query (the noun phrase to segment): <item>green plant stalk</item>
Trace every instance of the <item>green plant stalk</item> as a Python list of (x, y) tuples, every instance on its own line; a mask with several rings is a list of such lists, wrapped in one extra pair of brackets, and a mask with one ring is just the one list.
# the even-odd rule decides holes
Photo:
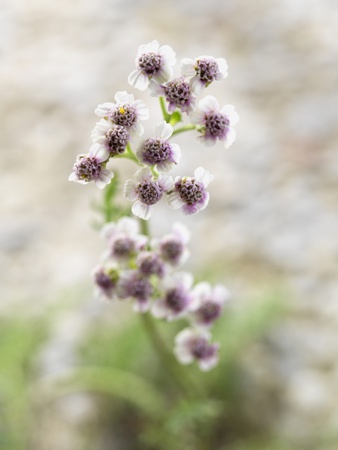
[(188, 124), (186, 125), (181, 127), (174, 130), (172, 135), (175, 135), (183, 132), (192, 130), (196, 129), (196, 125), (192, 124)]
[(170, 119), (170, 114), (168, 114), (166, 109), (164, 97), (162, 96), (160, 97), (159, 98), (160, 104), (163, 117), (166, 122), (169, 123)]

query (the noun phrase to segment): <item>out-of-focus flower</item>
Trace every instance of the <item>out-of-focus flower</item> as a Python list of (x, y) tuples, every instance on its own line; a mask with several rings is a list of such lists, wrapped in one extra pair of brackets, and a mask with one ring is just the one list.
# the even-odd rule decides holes
[(179, 145), (168, 141), (173, 132), (173, 127), (163, 120), (155, 129), (155, 136), (144, 141), (136, 154), (140, 162), (146, 165), (152, 166), (156, 165), (157, 170), (161, 172), (168, 171), (176, 164), (178, 164), (181, 157), (181, 153)]
[(213, 287), (208, 282), (201, 282), (195, 286), (192, 292), (194, 299), (191, 306), (191, 317), (194, 324), (204, 327), (210, 327), (220, 316), (223, 310), (224, 305), (230, 299), (230, 293), (227, 288), (220, 284)]
[(171, 67), (176, 63), (175, 53), (170, 46), (166, 45), (162, 46), (159, 45), (158, 41), (154, 40), (152, 42), (140, 46), (136, 58), (136, 69), (130, 73), (128, 80), (129, 84), (140, 90), (144, 90), (148, 87), (150, 79), (153, 79), (160, 83), (162, 83), (168, 80), (172, 77), (173, 71)]
[(143, 126), (139, 123), (139, 120), (147, 120), (149, 117), (149, 111), (145, 104), (140, 100), (134, 100), (134, 96), (124, 91), (118, 91), (115, 95), (115, 99), (116, 103), (107, 102), (98, 106), (95, 111), (96, 115), (105, 119), (109, 119), (113, 123), (125, 127), (131, 136), (132, 137), (140, 136), (143, 134), (144, 130)]
[(185, 58), (181, 60), (181, 66), (182, 76), (191, 77), (190, 83), (197, 95), (206, 87), (216, 80), (220, 80), (226, 78), (228, 74), (227, 70), (228, 68), (225, 58), (216, 58), (209, 56), (200, 56), (194, 60), (189, 58)]
[(164, 318), (169, 321), (180, 318), (187, 313), (192, 301), (191, 289), (193, 281), (193, 278), (191, 274), (186, 272), (178, 272), (164, 280), (164, 293), (160, 298), (153, 303), (152, 312), (155, 317), (160, 318)]
[(138, 255), (136, 263), (139, 271), (142, 275), (149, 276), (155, 275), (161, 278), (165, 275), (165, 265), (159, 256), (159, 255), (154, 252), (148, 251), (143, 251)]
[(97, 293), (98, 297), (106, 299), (111, 300), (116, 297), (116, 291), (117, 283), (119, 278), (119, 274), (118, 270), (116, 266), (105, 266), (99, 265), (93, 269), (92, 274), (93, 279), (95, 284), (97, 288)]
[(188, 329), (183, 330), (176, 336), (174, 352), (178, 360), (183, 364), (189, 364), (196, 360), (199, 366), (202, 371), (208, 371), (214, 367), (218, 362), (218, 353), (219, 345), (218, 343), (210, 344), (210, 335), (207, 331)]
[(206, 189), (213, 177), (210, 173), (200, 166), (194, 173), (194, 177), (176, 177), (173, 192), (168, 195), (168, 201), (170, 206), (174, 209), (182, 208), (183, 212), (188, 215), (196, 213), (202, 210), (207, 206), (210, 196)]
[(90, 149), (88, 154), (79, 154), (73, 167), (73, 171), (69, 177), (69, 181), (73, 181), (78, 183), (85, 184), (93, 181), (99, 189), (103, 189), (108, 184), (109, 184), (114, 176), (113, 172), (105, 168), (105, 163), (109, 157), (109, 153), (105, 147), (100, 144), (96, 143)]
[(135, 180), (127, 180), (124, 190), (124, 196), (131, 201), (135, 201), (132, 207), (133, 214), (145, 220), (149, 219), (151, 212), (151, 207), (161, 199), (164, 193), (171, 190), (173, 186), (173, 178), (161, 173), (156, 180), (153, 177), (150, 169), (146, 167), (138, 170), (134, 176)]
[(175, 267), (182, 265), (185, 262), (189, 255), (189, 251), (186, 246), (190, 239), (190, 233), (187, 227), (179, 222), (174, 223), (172, 228), (172, 232), (166, 235), (161, 238), (154, 238), (151, 244), (155, 251), (159, 252), (162, 259), (167, 263)]
[(201, 130), (202, 134), (200, 138), (207, 146), (211, 146), (216, 143), (217, 139), (223, 141), (226, 149), (235, 141), (236, 133), (232, 127), (238, 122), (239, 116), (232, 105), (225, 105), (224, 107), (220, 108), (218, 101), (213, 96), (209, 95), (199, 101), (198, 106), (189, 116), (192, 123), (201, 125)]
[(119, 297), (123, 299), (130, 298), (134, 300), (134, 310), (137, 312), (144, 313), (149, 309), (151, 297), (153, 292), (153, 288), (149, 279), (135, 270), (125, 270), (122, 274), (120, 278), (118, 283), (117, 290)]

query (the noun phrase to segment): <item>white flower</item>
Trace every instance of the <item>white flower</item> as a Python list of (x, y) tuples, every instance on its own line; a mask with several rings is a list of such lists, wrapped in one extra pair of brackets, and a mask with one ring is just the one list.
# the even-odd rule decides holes
[(134, 96), (124, 91), (118, 91), (115, 95), (115, 103), (108, 102), (103, 104), (98, 105), (95, 111), (96, 115), (110, 121), (115, 124), (125, 127), (132, 137), (140, 136), (143, 134), (144, 130), (143, 126), (139, 123), (139, 120), (147, 120), (149, 117), (149, 111), (145, 104), (140, 100), (134, 100)]
[(172, 189), (173, 183), (172, 177), (162, 174), (160, 174), (156, 180), (153, 177), (150, 168), (140, 168), (134, 176), (135, 180), (127, 180), (124, 190), (124, 197), (134, 202), (132, 209), (133, 214), (145, 220), (149, 219), (151, 212), (151, 207), (161, 199), (164, 193)]
[(73, 171), (70, 175), (68, 179), (81, 184), (86, 184), (93, 181), (99, 189), (103, 189), (108, 184), (109, 184), (114, 176), (113, 172), (105, 168), (105, 163), (109, 157), (109, 153), (107, 149), (100, 144), (96, 143), (90, 149), (88, 154), (84, 154), (78, 155), (77, 159), (73, 167)]
[(190, 232), (186, 226), (178, 222), (173, 224), (172, 233), (166, 235), (159, 239), (157, 238), (152, 239), (151, 244), (152, 248), (159, 253), (162, 259), (169, 264), (175, 267), (182, 265), (185, 262), (189, 255), (189, 251), (186, 246), (190, 239)]
[(229, 301), (230, 293), (228, 289), (222, 285), (219, 284), (213, 287), (208, 282), (201, 282), (196, 285), (192, 291), (193, 299), (191, 306), (191, 318), (194, 324), (201, 327), (209, 327), (219, 318), (222, 313), (225, 303)]
[(155, 129), (154, 137), (149, 138), (143, 142), (136, 155), (141, 163), (151, 166), (156, 165), (156, 169), (160, 172), (168, 172), (174, 165), (179, 163), (181, 156), (181, 151), (179, 145), (169, 142), (168, 140), (171, 136), (173, 132), (173, 127), (165, 121), (162, 121)]
[(194, 171), (194, 177), (176, 177), (173, 192), (168, 195), (167, 199), (170, 206), (174, 209), (182, 208), (183, 213), (189, 215), (194, 214), (206, 208), (209, 201), (210, 196), (206, 189), (208, 185), (213, 178), (213, 175), (200, 166)]
[(189, 364), (196, 360), (199, 366), (202, 371), (208, 371), (214, 367), (218, 362), (218, 354), (219, 344), (210, 344), (210, 335), (207, 331), (201, 330), (195, 330), (187, 328), (183, 330), (176, 336), (174, 352), (178, 360), (184, 365)]
[(136, 58), (136, 69), (129, 74), (128, 81), (129, 84), (140, 90), (144, 90), (148, 87), (150, 79), (154, 79), (160, 83), (162, 83), (168, 80), (172, 77), (173, 71), (171, 67), (176, 63), (175, 53), (170, 46), (166, 45), (162, 46), (159, 45), (158, 41), (155, 40), (150, 43), (140, 46)]
[(234, 141), (236, 137), (236, 132), (232, 127), (238, 122), (239, 116), (232, 105), (225, 105), (224, 107), (220, 108), (219, 104), (215, 97), (209, 95), (199, 101), (198, 106), (189, 116), (192, 123), (202, 125), (202, 134), (199, 138), (204, 141), (205, 145), (210, 146), (214, 145), (218, 139), (224, 142), (226, 148), (228, 148)]
[(216, 58), (209, 56), (200, 56), (194, 60), (189, 58), (182, 59), (181, 63), (181, 67), (182, 75), (188, 77), (192, 77), (190, 81), (191, 84), (194, 89), (196, 94), (199, 94), (206, 87), (214, 81), (223, 79), (227, 77), (228, 73), (227, 71), (228, 67), (226, 62), (224, 58)]

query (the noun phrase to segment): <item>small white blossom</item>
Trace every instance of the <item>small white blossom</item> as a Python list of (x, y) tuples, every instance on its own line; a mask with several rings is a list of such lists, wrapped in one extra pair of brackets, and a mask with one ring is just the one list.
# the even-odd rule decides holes
[(226, 62), (224, 58), (216, 58), (209, 56), (200, 56), (194, 60), (189, 58), (182, 59), (181, 63), (181, 67), (182, 75), (188, 77), (192, 77), (190, 81), (191, 85), (194, 89), (196, 94), (200, 94), (204, 88), (211, 84), (214, 80), (221, 80), (227, 77), (228, 73), (227, 71), (228, 67)]

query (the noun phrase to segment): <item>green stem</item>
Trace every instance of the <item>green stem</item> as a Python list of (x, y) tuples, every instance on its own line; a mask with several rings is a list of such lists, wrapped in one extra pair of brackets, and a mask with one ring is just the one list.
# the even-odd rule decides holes
[(163, 116), (164, 120), (169, 123), (170, 119), (170, 113), (169, 115), (166, 109), (165, 102), (165, 101), (163, 96), (159, 97), (159, 98), (161, 109)]
[(119, 155), (115, 155), (114, 158), (128, 159), (134, 162), (139, 166), (142, 166), (136, 156), (131, 147), (130, 143), (128, 142), (125, 152)]
[(188, 124), (188, 125), (183, 126), (174, 130), (172, 136), (176, 134), (182, 133), (183, 132), (192, 130), (196, 129), (196, 125), (192, 124)]

